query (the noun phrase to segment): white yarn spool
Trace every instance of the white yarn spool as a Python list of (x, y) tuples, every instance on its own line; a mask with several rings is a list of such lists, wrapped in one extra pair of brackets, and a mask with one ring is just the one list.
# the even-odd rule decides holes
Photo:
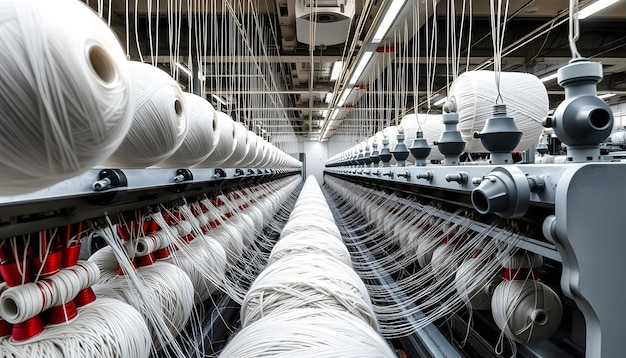
[(281, 238), (294, 233), (302, 231), (313, 232), (317, 231), (327, 233), (341, 240), (341, 234), (339, 230), (335, 224), (327, 220), (311, 221), (304, 219), (302, 220), (296, 220), (290, 221), (285, 225), (281, 234)]
[(234, 136), (235, 149), (232, 154), (221, 166), (228, 167), (237, 167), (241, 162), (245, 160), (249, 150), (248, 133), (247, 129), (239, 122), (234, 122), (235, 128), (235, 138)]
[[(535, 76), (530, 74), (513, 72), (501, 72), (500, 77), (500, 90), (503, 100), (507, 107), (507, 114), (514, 119), (518, 128), (523, 134), (520, 142), (514, 151), (524, 151), (537, 142), (543, 129), (542, 122), (548, 114), (548, 106), (549, 102), (545, 85)], [(473, 132), (482, 130), (487, 119), (492, 117), (494, 105), (498, 94), (495, 82), (495, 77), (493, 71), (470, 71), (460, 75), (452, 85), (450, 96), (455, 101), (459, 118), (458, 129), (467, 143), (465, 148), (465, 152), (486, 152), (480, 140), (473, 138)]]
[(270, 254), (268, 261), (270, 265), (283, 257), (297, 254), (312, 253), (318, 253), (333, 257), (341, 261), (351, 267), (352, 263), (350, 255), (345, 245), (333, 235), (321, 232), (297, 232), (284, 237), (276, 243)]
[(625, 130), (621, 130), (612, 134), (610, 138), (611, 138), (611, 142), (615, 145), (625, 145), (626, 143), (626, 132)]
[[(417, 131), (421, 129), (423, 136), (431, 148), (429, 156), (425, 159), (430, 160), (443, 160), (443, 156), (439, 151), (438, 147), (432, 143), (438, 140), (445, 128), (443, 124), (442, 117), (441, 115), (422, 114), (410, 114), (403, 117), (401, 125), (405, 130), (405, 143), (408, 149), (411, 147), (416, 136)], [(410, 153), (407, 161), (414, 163), (415, 158)]]
[(254, 132), (247, 130), (247, 135), (248, 149), (246, 157), (238, 164), (242, 167), (250, 167), (255, 160), (258, 154), (258, 147), (257, 136)]
[(241, 256), (245, 247), (243, 236), (237, 229), (228, 224), (222, 224), (215, 229), (210, 231), (208, 240), (210, 239), (217, 240), (225, 249), (229, 263), (235, 263)]
[(0, 141), (0, 195), (14, 195), (38, 190), (82, 173), (110, 156), (117, 148), (130, 127), (134, 102), (131, 93), (131, 80), (124, 53), (112, 32), (92, 10), (76, 1), (62, 0), (56, 2), (27, 0), (8, 0), (0, 2), (0, 36), (3, 40), (0, 44), (0, 122), (2, 126)]
[(219, 111), (215, 111), (216, 125), (215, 132), (218, 138), (217, 143), (214, 150), (201, 165), (205, 167), (215, 167), (220, 165), (230, 158), (230, 156), (234, 153), (236, 144), (235, 140), (236, 136), (235, 123), (230, 116), (225, 113)]
[(186, 106), (182, 90), (176, 81), (165, 72), (151, 65), (133, 61), (129, 61), (128, 66), (131, 72), (133, 85), (133, 95), (136, 101), (131, 127), (116, 152), (106, 161), (105, 165), (126, 168), (143, 168), (155, 165), (170, 157), (176, 151), (183, 141), (188, 130), (188, 122), (186, 112)]
[(432, 254), (431, 263), (432, 272), (437, 279), (441, 281), (449, 278), (454, 275), (458, 267), (458, 262), (454, 259), (455, 249), (455, 245), (446, 244), (438, 246)]
[(65, 324), (48, 325), (44, 331), (36, 337), (26, 342), (17, 342), (10, 339), (0, 339), (0, 351), (3, 357), (46, 357), (50, 358), (81, 357), (107, 358), (112, 357), (129, 357), (146, 358), (150, 356), (152, 345), (148, 329), (140, 313), (132, 307), (118, 300), (107, 298), (100, 298), (84, 307), (78, 308), (79, 315), (73, 320)]
[(491, 308), (491, 301), (493, 293), (496, 287), (502, 280), (501, 275), (487, 275), (481, 272), (483, 269), (485, 258), (470, 258), (463, 262), (459, 267), (456, 273), (455, 282), (455, 287), (460, 297), (474, 310), (485, 310)]
[(425, 268), (431, 263), (432, 257), (434, 252), (438, 246), (438, 242), (437, 238), (424, 234), (419, 240), (416, 252), (417, 260), (421, 268)]
[(110, 246), (107, 246), (100, 249), (94, 253), (89, 257), (88, 261), (92, 262), (96, 264), (100, 272), (100, 277), (97, 283), (103, 283), (108, 282), (114, 279), (117, 275), (118, 265), (114, 252)]
[(245, 358), (268, 357), (282, 358), (299, 357), (333, 357), (356, 358), (368, 357), (375, 358), (392, 358), (396, 356), (387, 343), (378, 333), (358, 318), (339, 310), (325, 309), (303, 309), (278, 312), (262, 318), (238, 332), (220, 354), (219, 358)]
[(250, 167), (258, 168), (262, 167), (260, 165), (263, 161), (266, 154), (265, 149), (266, 143), (261, 137), (257, 137), (257, 154), (255, 157), (254, 161), (250, 165)]
[(188, 93), (184, 93), (184, 100), (186, 104), (186, 112), (188, 120), (188, 130), (180, 147), (168, 158), (158, 165), (162, 167), (182, 167), (184, 168), (196, 166), (205, 161), (214, 151), (219, 139), (217, 131), (217, 121), (215, 117), (215, 110), (209, 102), (200, 96)]
[[(92, 287), (97, 296), (116, 298), (132, 306), (145, 315), (151, 304), (155, 305), (158, 311), (152, 313), (162, 315), (164, 324), (174, 338), (183, 329), (185, 324), (190, 317), (194, 301), (194, 287), (186, 273), (179, 268), (169, 263), (159, 261), (149, 266), (142, 267), (136, 271), (151, 302), (143, 302), (139, 294), (124, 276), (105, 284), (97, 284)], [(165, 338), (159, 334), (151, 324), (147, 322), (155, 347), (159, 348), (172, 342), (161, 342)]]
[(506, 336), (520, 343), (530, 343), (542, 341), (553, 335), (560, 325), (562, 314), (562, 307), (560, 299), (554, 291), (547, 286), (537, 281), (531, 280), (527, 281), (503, 281), (496, 288), (493, 294), (491, 307), (494, 320)]
[(313, 253), (288, 256), (284, 257), (270, 265), (260, 273), (251, 286), (242, 304), (241, 313), (241, 319), (243, 327), (272, 312), (306, 308), (335, 309), (347, 311), (360, 318), (374, 329), (378, 329), (378, 325), (366, 287), (354, 270), (336, 258), (321, 254)]

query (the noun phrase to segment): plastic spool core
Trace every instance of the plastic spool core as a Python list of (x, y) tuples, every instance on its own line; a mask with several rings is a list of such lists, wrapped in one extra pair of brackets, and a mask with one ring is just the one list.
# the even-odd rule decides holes
[(545, 325), (547, 322), (548, 318), (544, 310), (539, 309), (532, 311), (531, 317), (534, 323), (538, 324), (539, 325)]
[(217, 131), (217, 122), (215, 118), (215, 116), (212, 121), (212, 127), (213, 131)]
[(2, 300), (2, 304), (3, 310), (7, 315), (8, 317), (6, 318), (12, 318), (10, 319), (14, 320), (17, 318), (19, 311), (16, 303), (13, 298), (9, 297), (7, 297)]
[(182, 119), (183, 113), (183, 107), (181, 102), (179, 99), (175, 99), (174, 104), (174, 108), (177, 115), (179, 119)]
[(88, 53), (89, 63), (93, 71), (100, 80), (105, 84), (110, 85), (116, 82), (117, 78), (117, 72), (113, 61), (110, 56), (108, 52), (98, 45), (94, 45), (89, 48)]
[(603, 109), (595, 109), (590, 112), (589, 117), (590, 124), (596, 129), (599, 130), (605, 129), (609, 124), (611, 117), (607, 111)]
[(137, 241), (136, 252), (138, 253), (142, 253), (146, 251), (147, 249), (144, 244), (144, 243), (139, 241), (138, 243)]

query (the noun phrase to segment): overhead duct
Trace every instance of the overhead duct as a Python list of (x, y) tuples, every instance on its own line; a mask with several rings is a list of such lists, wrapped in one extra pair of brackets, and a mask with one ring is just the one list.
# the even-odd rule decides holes
[(297, 41), (311, 45), (311, 41), (316, 46), (324, 45), (329, 46), (344, 43), (350, 30), (351, 21), (355, 14), (355, 0), (296, 0), (296, 27)]

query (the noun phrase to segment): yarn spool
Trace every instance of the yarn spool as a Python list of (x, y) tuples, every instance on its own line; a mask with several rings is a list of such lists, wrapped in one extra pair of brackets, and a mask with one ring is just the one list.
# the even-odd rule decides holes
[(622, 129), (622, 130), (613, 133), (610, 138), (611, 138), (611, 142), (615, 145), (620, 145), (622, 146), (626, 144), (626, 131)]
[(235, 129), (234, 134), (234, 140), (235, 148), (233, 152), (229, 158), (221, 165), (224, 167), (236, 167), (243, 161), (244, 161), (249, 152), (248, 131), (242, 124), (238, 122), (234, 122)]
[(136, 100), (136, 106), (129, 131), (116, 152), (106, 161), (105, 165), (123, 168), (143, 168), (155, 165), (170, 157), (179, 147), (182, 143), (188, 130), (188, 124), (185, 101), (182, 90), (176, 81), (165, 72), (151, 65), (139, 62), (129, 61), (128, 66), (132, 74), (133, 94)]
[(0, 101), (2, 130), (0, 154), (0, 195), (14, 195), (38, 190), (82, 173), (109, 157), (118, 147), (131, 125), (131, 115), (134, 105), (131, 93), (131, 80), (125, 56), (116, 37), (101, 19), (88, 7), (75, 1), (65, 0), (54, 2), (27, 0), (7, 0), (0, 4), (1, 21), (0, 36), (4, 39), (0, 45)]
[[(92, 287), (98, 297), (108, 297), (118, 299), (134, 307), (146, 318), (149, 314), (162, 316), (165, 327), (174, 338), (184, 327), (191, 314), (194, 301), (194, 287), (186, 273), (179, 268), (166, 262), (158, 261), (152, 265), (143, 267), (137, 270), (137, 274), (150, 302), (144, 302), (140, 295), (127, 279), (121, 276), (114, 280), (105, 284), (97, 284)], [(154, 345), (157, 349), (170, 343), (151, 322), (147, 322)], [(151, 307), (155, 307), (157, 311), (151, 311)]]
[(225, 113), (219, 111), (215, 111), (216, 125), (215, 132), (219, 138), (213, 152), (209, 156), (201, 165), (205, 167), (216, 167), (227, 161), (232, 155), (236, 148), (236, 134), (235, 123), (230, 116)]
[(504, 281), (499, 284), (494, 291), (491, 303), (492, 313), (495, 322), (507, 337), (524, 344), (542, 341), (552, 336), (560, 325), (562, 314), (562, 304), (557, 294), (549, 287), (537, 281), (530, 280), (526, 281)]
[(296, 357), (350, 357), (357, 358), (366, 357), (391, 358), (396, 356), (387, 343), (378, 333), (361, 320), (345, 312), (329, 309), (324, 310), (303, 308), (302, 309), (279, 312), (261, 318), (257, 321), (243, 328), (229, 343), (220, 354), (219, 358), (236, 358), (273, 357), (281, 358)]
[(457, 271), (454, 284), (458, 294), (469, 307), (475, 310), (486, 310), (491, 308), (491, 303), (493, 292), (497, 286), (502, 280), (500, 275), (484, 274), (484, 264), (485, 258), (470, 258), (463, 262), (459, 267)]
[(210, 240), (215, 240), (222, 245), (226, 252), (227, 258), (229, 263), (235, 263), (241, 256), (245, 247), (243, 236), (239, 231), (228, 224), (224, 224), (209, 232), (210, 236), (205, 239)]
[(242, 167), (250, 167), (255, 160), (258, 154), (258, 147), (257, 136), (254, 132), (247, 130), (247, 135), (248, 149), (246, 157), (238, 164)]
[(352, 263), (350, 255), (345, 245), (333, 235), (321, 232), (296, 232), (284, 237), (276, 243), (270, 254), (268, 261), (270, 265), (284, 257), (298, 254), (311, 253), (318, 253), (338, 259), (347, 265), (351, 267)]
[[(535, 76), (530, 74), (513, 72), (501, 72), (500, 77), (500, 92), (507, 109), (507, 114), (514, 119), (517, 126), (523, 134), (520, 142), (514, 150), (522, 152), (537, 142), (543, 129), (542, 122), (548, 114), (548, 96), (544, 84)], [(493, 117), (493, 106), (498, 95), (498, 91), (495, 85), (495, 77), (493, 71), (470, 71), (460, 75), (452, 85), (450, 97), (455, 103), (459, 117), (458, 129), (466, 143), (465, 152), (487, 152), (480, 140), (473, 137), (473, 132), (482, 130), (487, 119)]]
[[(403, 117), (401, 125), (405, 130), (406, 137), (405, 144), (409, 147), (413, 144), (417, 131), (421, 130), (425, 139), (426, 139), (432, 150), (426, 160), (443, 160), (443, 156), (439, 151), (438, 146), (432, 144), (439, 139), (445, 128), (443, 124), (442, 117), (441, 115), (422, 114), (410, 114)], [(415, 159), (412, 154), (409, 154), (408, 162), (414, 163)]]
[(439, 245), (434, 251), (432, 255), (431, 261), (431, 265), (432, 271), (434, 275), (439, 281), (446, 280), (454, 276), (459, 264), (455, 258), (455, 245), (449, 244), (445, 244), (443, 245)]
[(310, 253), (288, 256), (276, 261), (263, 270), (251, 285), (242, 304), (241, 319), (243, 327), (273, 312), (307, 308), (317, 308), (321, 310), (334, 309), (347, 311), (358, 317), (377, 330), (378, 325), (366, 287), (354, 270), (339, 260), (322, 254)]
[(100, 276), (97, 283), (105, 283), (114, 280), (117, 275), (118, 271), (118, 264), (114, 252), (110, 246), (107, 246), (100, 249), (94, 253), (89, 257), (88, 261), (93, 262), (98, 268), (100, 272)]
[(0, 351), (4, 357), (48, 357), (52, 358), (75, 357), (93, 357), (97, 358), (118, 357), (149, 357), (152, 345), (147, 327), (140, 313), (130, 306), (117, 300), (106, 298), (100, 298), (91, 304), (79, 309), (79, 315), (71, 322), (58, 325), (48, 325), (44, 331), (37, 337), (25, 343), (7, 339), (0, 339)]
[(419, 240), (416, 252), (417, 260), (421, 268), (426, 268), (431, 263), (434, 252), (438, 246), (438, 242), (437, 238), (424, 234)]
[(186, 104), (186, 111), (189, 129), (180, 147), (168, 158), (163, 162), (158, 165), (162, 167), (182, 167), (186, 168), (198, 165), (206, 160), (214, 151), (219, 139), (217, 131), (217, 121), (215, 117), (215, 110), (209, 102), (200, 96), (188, 93), (184, 93), (184, 100)]

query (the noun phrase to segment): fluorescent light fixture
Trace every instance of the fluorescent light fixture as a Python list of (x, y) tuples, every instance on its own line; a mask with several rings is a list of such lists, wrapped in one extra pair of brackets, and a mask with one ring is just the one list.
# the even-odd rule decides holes
[(335, 109), (331, 115), (330, 119), (332, 120), (336, 119), (339, 113), (339, 110), (337, 109)]
[(557, 78), (558, 74), (556, 72), (554, 73), (540, 78), (541, 82), (547, 82)]
[(591, 16), (600, 11), (616, 3), (621, 0), (598, 0), (588, 5), (579, 11), (578, 12), (578, 18), (581, 20)]
[(338, 61), (333, 64), (333, 65), (331, 73), (331, 77), (330, 79), (331, 81), (335, 81), (339, 79), (343, 65), (343, 63), (344, 62)]
[(200, 81), (205, 81), (205, 77), (200, 70), (199, 72), (198, 70), (198, 77)]
[(373, 54), (373, 51), (366, 51), (368, 52), (364, 52), (361, 58), (359, 63), (356, 68), (350, 80), (349, 84), (354, 84), (358, 82), (359, 78), (365, 69), (367, 65)]
[(440, 106), (444, 104), (446, 102), (447, 98), (446, 96), (445, 96), (433, 103), (434, 106)]
[(390, 6), (387, 12), (384, 17), (380, 23), (378, 28), (372, 40), (372, 43), (378, 43), (382, 42), (382, 41), (403, 7), (406, 1), (407, 0), (394, 0)]
[(222, 99), (221, 96), (219, 96), (215, 94), (213, 94), (212, 97), (217, 101), (223, 105), (226, 106), (227, 104), (227, 102)]
[(328, 114), (328, 110), (324, 110), (323, 112), (322, 110), (322, 116), (323, 118), (327, 118)]
[(333, 97), (333, 94), (330, 92), (328, 92), (325, 96), (325, 103), (330, 103)]
[(184, 64), (180, 63), (175, 63), (176, 67), (180, 70), (187, 74), (189, 76), (191, 76), (191, 70), (188, 69)]
[(598, 98), (603, 99), (609, 98), (614, 96), (617, 94), (613, 93), (607, 93), (599, 95), (598, 94)]
[(328, 124), (327, 128), (331, 127), (335, 122), (335, 120), (330, 120)]
[(351, 92), (352, 88), (349, 88), (345, 89), (343, 94), (338, 103), (338, 106), (343, 106), (343, 105), (347, 99)]

